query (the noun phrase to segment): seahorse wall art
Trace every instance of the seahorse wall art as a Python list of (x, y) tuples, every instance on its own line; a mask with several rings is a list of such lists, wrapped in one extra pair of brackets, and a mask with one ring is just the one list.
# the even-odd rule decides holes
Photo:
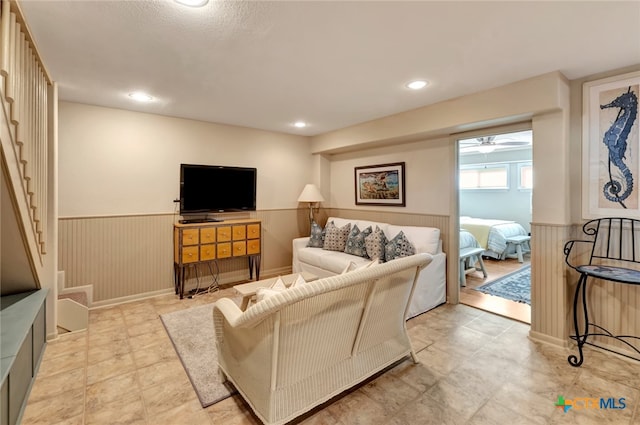
[[(634, 180), (632, 172), (624, 161), (628, 142), (628, 138), (637, 116), (638, 108), (638, 98), (629, 85), (626, 92), (620, 95), (609, 103), (600, 105), (600, 109), (615, 108), (620, 108), (615, 120), (604, 134), (603, 141), (608, 150), (608, 173), (609, 179), (603, 186), (603, 195), (608, 201), (616, 203), (626, 209), (625, 200), (632, 194), (634, 187)], [(616, 167), (620, 172), (615, 172)]]

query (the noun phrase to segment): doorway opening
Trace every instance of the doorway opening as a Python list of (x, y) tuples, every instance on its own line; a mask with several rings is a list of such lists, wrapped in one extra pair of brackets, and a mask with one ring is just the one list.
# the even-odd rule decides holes
[(533, 175), (532, 152), (532, 130), (504, 133), (495, 133), (458, 140), (458, 196), (460, 232), (460, 285), (459, 302), (527, 323), (531, 322), (530, 291), (530, 266), (532, 206)]

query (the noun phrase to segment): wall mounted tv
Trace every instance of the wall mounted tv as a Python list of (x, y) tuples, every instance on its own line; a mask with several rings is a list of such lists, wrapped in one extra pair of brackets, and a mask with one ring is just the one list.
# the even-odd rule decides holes
[(256, 195), (257, 169), (240, 167), (181, 164), (180, 169), (180, 215), (241, 211), (256, 211)]

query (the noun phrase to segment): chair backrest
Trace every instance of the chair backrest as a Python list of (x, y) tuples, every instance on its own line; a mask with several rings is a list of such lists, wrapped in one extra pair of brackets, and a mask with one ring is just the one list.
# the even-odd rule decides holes
[(628, 218), (615, 217), (613, 218), (604, 218), (592, 220), (584, 224), (583, 229), (584, 234), (593, 237), (593, 244), (589, 264), (596, 264), (607, 262), (607, 260), (640, 263), (640, 220)]

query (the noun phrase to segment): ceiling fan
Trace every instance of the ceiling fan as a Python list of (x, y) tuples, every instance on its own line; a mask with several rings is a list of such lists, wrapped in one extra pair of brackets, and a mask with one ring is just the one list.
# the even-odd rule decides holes
[(480, 137), (469, 139), (460, 140), (460, 152), (465, 153), (478, 152), (487, 154), (492, 152), (498, 148), (515, 147), (531, 145), (531, 132), (522, 132), (503, 135), (497, 135)]

